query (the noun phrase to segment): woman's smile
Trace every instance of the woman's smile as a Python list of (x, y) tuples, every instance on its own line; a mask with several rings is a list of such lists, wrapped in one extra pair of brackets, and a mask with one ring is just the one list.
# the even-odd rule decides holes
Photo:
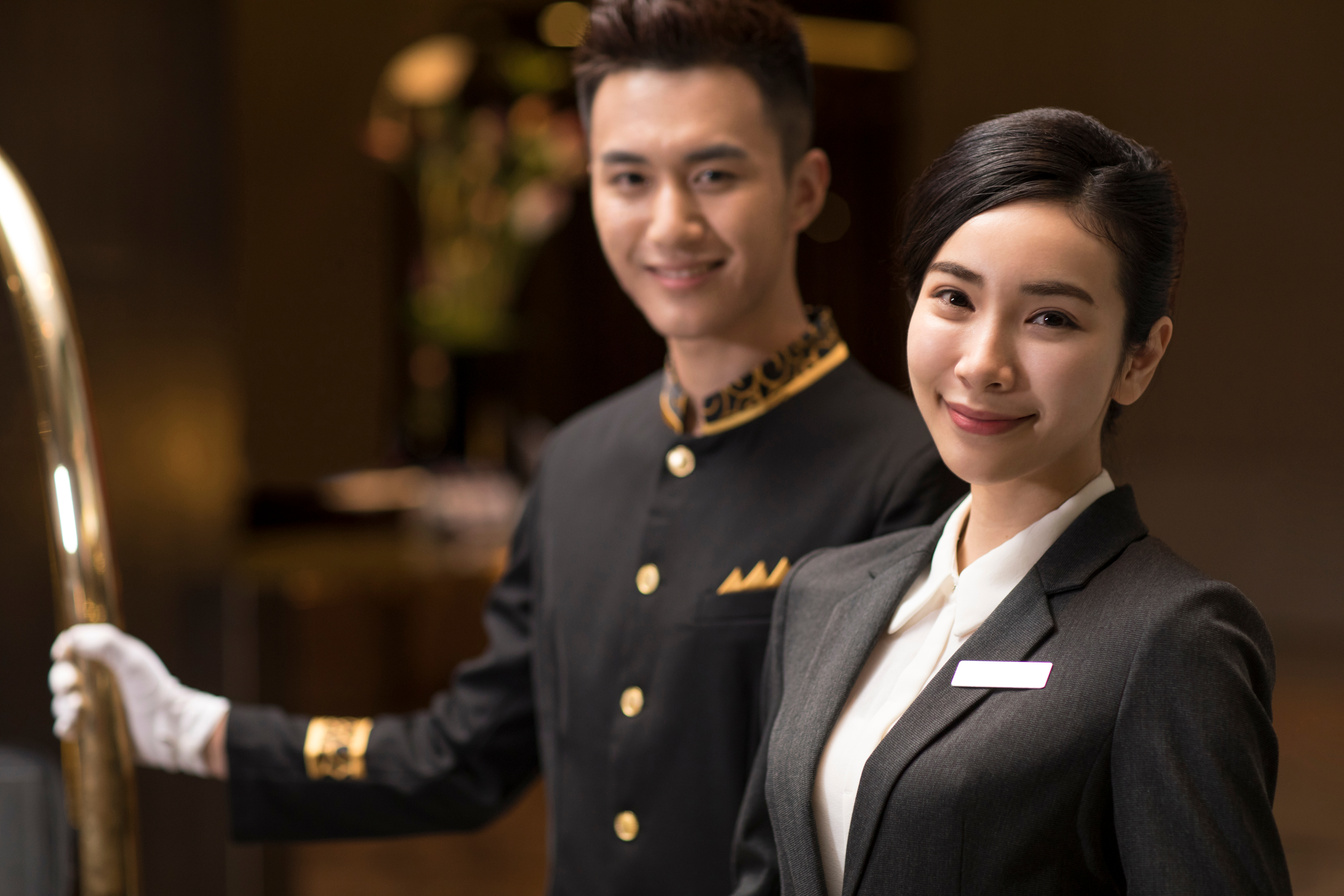
[(1036, 415), (1032, 414), (1021, 416), (997, 413), (990, 411), (977, 409), (948, 401), (944, 397), (943, 402), (953, 423), (963, 431), (977, 435), (999, 435), (1010, 431), (1031, 420)]
[(1028, 200), (1004, 205), (971, 218), (949, 237), (928, 267), (910, 322), (908, 353), (912, 391), (948, 468), (973, 487), (1029, 480), (1058, 491), (1061, 501), (1101, 471), (1101, 427), (1124, 367), (1125, 304), (1119, 290), (1118, 257), (1111, 246), (1081, 227), (1065, 204)]

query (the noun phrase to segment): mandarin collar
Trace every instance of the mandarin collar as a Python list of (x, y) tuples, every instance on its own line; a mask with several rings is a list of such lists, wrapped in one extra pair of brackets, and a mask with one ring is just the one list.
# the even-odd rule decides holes
[[(848, 346), (841, 338), (830, 309), (818, 306), (806, 308), (809, 324), (805, 333), (722, 390), (708, 397), (698, 411), (702, 436), (719, 433), (753, 420), (819, 380), (849, 357)], [(669, 359), (664, 366), (664, 376), (659, 401), (664, 422), (676, 434), (686, 433), (691, 401), (676, 376)]]

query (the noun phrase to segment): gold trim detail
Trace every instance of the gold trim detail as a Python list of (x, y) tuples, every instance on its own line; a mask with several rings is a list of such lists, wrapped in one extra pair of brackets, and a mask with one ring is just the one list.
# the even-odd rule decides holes
[(832, 350), (779, 388), (760, 397), (742, 398), (742, 409), (702, 424), (699, 435), (710, 435), (725, 431), (755, 419), (812, 385), (849, 358), (848, 344), (841, 342)]
[(716, 591), (718, 595), (758, 590), (765, 590), (778, 587), (790, 569), (790, 561), (786, 557), (780, 559), (772, 571), (767, 574), (765, 562), (760, 560), (745, 577), (740, 568), (736, 566)]
[(829, 308), (808, 307), (809, 327), (804, 334), (724, 389), (706, 398), (702, 407), (691, 409), (689, 396), (683, 391), (669, 360), (665, 366), (664, 381), (659, 400), (660, 412), (666, 425), (676, 434), (686, 433), (688, 419), (694, 411), (699, 421), (697, 435), (710, 435), (722, 432), (755, 419), (810, 386), (849, 357), (848, 347), (842, 340)]
[(308, 726), (304, 747), (305, 768), (310, 779), (360, 780), (366, 777), (365, 756), (373, 724), (372, 718), (336, 717), (313, 717)]
[[(672, 407), (674, 399), (670, 393), (669, 386), (665, 378), (665, 385), (659, 396), (661, 414), (666, 425), (675, 433), (679, 435), (684, 433), (684, 419), (688, 402), (687, 398), (679, 393), (675, 398), (677, 408)], [(666, 367), (666, 376), (670, 376), (670, 367)]]

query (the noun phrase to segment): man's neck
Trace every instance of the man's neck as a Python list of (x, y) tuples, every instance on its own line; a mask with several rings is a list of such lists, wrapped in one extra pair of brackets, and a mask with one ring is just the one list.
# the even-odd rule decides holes
[(701, 426), (700, 411), (708, 398), (720, 391), (802, 336), (811, 325), (799, 301), (790, 309), (791, 313), (778, 315), (765, 326), (758, 326), (739, 336), (668, 340), (668, 356), (681, 388), (689, 400), (694, 416), (691, 429), (697, 432)]

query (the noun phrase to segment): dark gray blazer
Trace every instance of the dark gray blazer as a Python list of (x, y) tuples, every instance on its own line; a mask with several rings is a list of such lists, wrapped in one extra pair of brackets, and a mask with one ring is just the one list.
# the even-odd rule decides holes
[[(847, 845), (843, 896), (863, 894), (1218, 894), (1277, 894), (1291, 892), (1285, 862), (1271, 810), (1278, 750), (1269, 712), (1274, 672), (1270, 637), (1257, 611), (1236, 588), (1206, 578), (1147, 533), (1128, 487), (1103, 496), (1081, 515), (934, 678), (874, 752), (864, 766)], [(779, 893), (818, 896), (826, 893), (813, 816), (812, 789), (822, 749), (865, 661), (914, 578), (929, 565), (943, 523), (814, 554), (797, 566), (777, 595), (764, 685), (769, 735), (758, 755), (738, 825), (735, 864), (738, 895)], [(1041, 690), (953, 689), (950, 678), (962, 659), (1053, 662), (1049, 683)]]

